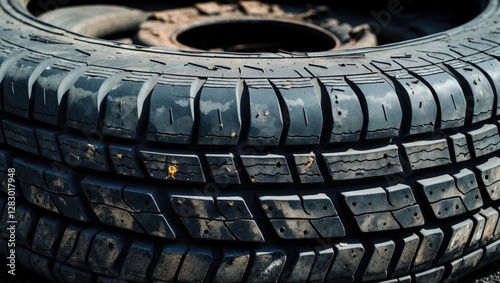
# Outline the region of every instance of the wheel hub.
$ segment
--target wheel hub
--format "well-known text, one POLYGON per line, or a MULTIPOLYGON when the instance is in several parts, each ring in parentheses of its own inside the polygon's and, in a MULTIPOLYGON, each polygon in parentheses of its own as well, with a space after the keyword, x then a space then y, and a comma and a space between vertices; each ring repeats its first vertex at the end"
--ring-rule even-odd
POLYGON ((347 24, 342 24, 328 16, 324 7, 311 7, 300 12, 288 11, 279 6, 255 1, 243 1, 236 4, 219 4, 215 2, 202 3, 190 8, 172 9, 154 13, 148 20, 141 25, 137 37, 140 43, 146 45, 179 49, 234 52, 316 52, 357 47, 376 46, 376 38, 365 25, 354 28, 347 24), (339 36, 343 37, 342 41, 339 36))

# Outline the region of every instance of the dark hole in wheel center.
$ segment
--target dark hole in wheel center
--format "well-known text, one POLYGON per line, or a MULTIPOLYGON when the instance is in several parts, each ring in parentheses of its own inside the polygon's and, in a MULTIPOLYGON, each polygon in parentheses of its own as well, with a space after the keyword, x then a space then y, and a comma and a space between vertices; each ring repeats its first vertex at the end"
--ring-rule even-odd
POLYGON ((269 20, 236 20, 226 22, 210 23, 188 28, 177 35, 176 40, 183 45, 193 48, 204 50, 234 52, 277 52, 281 51, 296 52, 317 52, 330 50, 335 48, 337 44, 335 37, 328 32, 319 28, 301 23, 269 20))

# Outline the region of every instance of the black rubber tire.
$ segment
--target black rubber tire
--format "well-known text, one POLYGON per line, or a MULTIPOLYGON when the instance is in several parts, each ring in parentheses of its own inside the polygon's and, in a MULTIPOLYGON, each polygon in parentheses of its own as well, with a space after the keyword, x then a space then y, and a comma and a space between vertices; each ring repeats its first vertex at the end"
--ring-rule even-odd
POLYGON ((500 8, 498 0, 484 1, 481 15, 458 28, 428 37, 375 48, 307 54, 245 54, 172 51, 119 44, 73 34, 45 24, 27 13, 22 0, 0 0, 0 81, 1 85, 0 126, 0 254, 11 257, 11 245, 15 243, 15 263, 25 266, 49 280, 61 282, 122 282, 114 280, 141 282, 193 281, 256 282, 285 281, 353 281, 428 282, 451 281, 500 258, 500 138, 499 133, 500 91, 500 8))

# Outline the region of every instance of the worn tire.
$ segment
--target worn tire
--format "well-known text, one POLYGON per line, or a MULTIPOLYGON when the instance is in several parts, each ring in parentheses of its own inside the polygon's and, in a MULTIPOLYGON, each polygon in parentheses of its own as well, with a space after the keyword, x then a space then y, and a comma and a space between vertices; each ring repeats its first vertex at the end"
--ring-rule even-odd
POLYGON ((354 281, 429 282, 452 281, 477 268, 500 258, 500 141, 498 116, 500 112, 500 9, 498 0, 484 1, 481 14, 461 27, 428 37, 375 48, 306 54, 244 54, 172 51, 119 44, 66 32, 38 21, 26 11, 22 0, 0 0, 0 81, 1 85, 0 148, 0 253, 11 256, 11 237, 15 237, 15 262, 54 282, 116 282, 113 278, 137 282, 195 281, 254 282, 283 281, 354 281))

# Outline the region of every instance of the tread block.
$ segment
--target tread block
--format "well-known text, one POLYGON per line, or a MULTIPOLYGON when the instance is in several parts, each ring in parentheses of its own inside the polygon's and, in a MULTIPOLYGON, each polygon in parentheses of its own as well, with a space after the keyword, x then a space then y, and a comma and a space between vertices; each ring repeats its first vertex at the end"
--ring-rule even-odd
POLYGON ((171 239, 175 239, 176 235, 166 218, 163 214, 141 213, 131 213, 135 220, 140 224, 147 234, 154 236, 171 239))
POLYGON ((184 245, 173 245, 171 246, 165 246, 161 252, 155 267, 152 273, 152 279, 156 282, 174 282, 176 279, 176 275, 180 266, 184 256, 187 252, 189 248, 184 245))
POLYGON ((354 243, 345 243, 341 244, 334 245, 335 255, 336 255, 332 264, 329 272, 327 276, 327 280, 350 281, 354 281, 354 277, 358 269, 363 257, 365 253, 365 249, 362 244, 354 243))
POLYGON ((420 141, 408 143, 403 144, 409 162, 411 166, 412 170, 416 170, 450 164, 450 155, 447 142, 444 138, 441 140, 424 141, 420 141))
POLYGON ((485 120, 492 117, 495 98, 495 94, 493 88, 488 79, 483 72, 474 66, 465 62, 456 60, 456 61, 447 62, 446 65, 448 65, 455 75, 456 75, 470 88, 473 102, 473 111, 472 123, 474 123, 485 120))
POLYGON ((431 229, 421 229, 418 233, 420 240, 420 244, 416 256, 415 256, 412 269, 421 269, 431 267, 432 263, 437 256, 444 238, 444 232, 439 228, 433 228, 431 229))
POLYGON ((90 206, 94 213, 101 223, 129 230, 140 233, 146 233, 142 227, 136 219, 132 215, 129 211, 122 209, 103 204, 97 204, 91 203, 90 206))
POLYGON ((323 125, 323 116, 321 106, 321 94, 319 88, 314 85, 311 79, 291 79, 283 80, 274 78, 271 82, 279 96, 282 104, 281 107, 284 114, 284 124, 289 127, 285 130, 286 136, 283 144, 290 145, 319 144, 323 125))
POLYGON ((170 199, 171 204, 177 214, 181 217, 181 221, 188 230, 192 237, 206 239, 221 239, 234 241, 238 239, 242 241, 253 241, 262 242, 264 238, 245 202, 241 197, 220 197, 215 200, 211 197, 178 195, 172 195, 170 199))
POLYGON ((250 255, 248 251, 240 250, 233 251, 229 252, 224 250, 221 262, 217 270, 214 281, 217 282, 243 282, 243 277, 247 268, 248 264, 250 260, 250 255))
POLYGON ((38 139, 38 143, 40 151, 42 156, 49 159, 60 162, 63 162, 62 156, 61 152, 59 148, 58 136, 58 132, 49 129, 37 128, 35 134, 38 139))
POLYGON ((59 194, 73 196, 78 196, 81 192, 80 184, 80 179, 76 172, 72 170, 59 170, 59 168, 50 168, 45 171, 44 177, 45 183, 46 181, 48 191, 54 194, 59 194))
POLYGON ((40 188, 47 189, 47 186, 44 179, 44 173, 50 168, 46 164, 39 161, 28 157, 16 157, 13 161, 13 166, 16 170, 16 176, 19 182, 35 186, 40 188))
POLYGON ((440 266, 417 274, 415 276, 415 281, 413 282, 420 283, 436 282, 440 282, 443 277, 445 272, 445 268, 444 266, 440 266))
POLYGON ((349 150, 345 152, 327 153, 323 153, 322 155, 329 169, 333 180, 343 180, 373 177, 398 173, 403 172, 399 157, 398 148, 396 145, 390 145, 385 147, 367 150, 349 150))
POLYGON ((500 149, 500 138, 497 126, 491 124, 487 124, 479 129, 472 131, 468 132, 468 136, 471 141, 471 144, 474 150, 475 157, 479 157, 487 154, 495 152, 500 149))
POLYGON ((390 138, 399 136, 399 130, 401 126, 403 116, 400 101, 393 87, 381 77, 377 75, 362 75, 358 76, 351 76, 347 78, 351 84, 355 86, 359 92, 358 94, 364 102, 366 108, 365 119, 368 120, 366 131, 366 139, 390 138))
POLYGON ((28 268, 32 269, 30 256, 31 258, 32 251, 25 248, 21 246, 17 246, 16 249, 16 259, 22 266, 26 266, 28 268))
POLYGON ((288 239, 302 239, 315 238, 319 238, 319 236, 314 229, 311 223, 307 220, 303 220, 297 219, 293 220, 279 219, 272 219, 271 222, 275 230, 281 238, 288 239))
POLYGON ((464 194, 463 201, 467 209, 467 210, 471 211, 481 207, 483 203, 481 193, 478 188, 478 184, 474 173, 468 169, 464 169, 459 173, 454 175, 455 181, 456 179, 457 188, 464 194))
POLYGON ((60 213, 56 205, 53 201, 50 194, 45 190, 34 185, 30 185, 22 183, 20 185, 26 200, 38 206, 46 209, 53 212, 60 213))
POLYGON ((66 227, 64 231, 57 251, 57 255, 56 259, 61 262, 65 262, 70 256, 73 252, 79 237, 80 232, 86 228, 79 224, 71 224, 66 227))
POLYGON ((497 224, 500 219, 500 213, 496 210, 491 207, 490 207, 486 209, 483 209, 478 213, 485 218, 486 223, 485 224, 484 230, 481 238, 480 245, 480 246, 484 246, 489 243, 500 237, 500 235, 496 234, 495 228, 497 224))
POLYGON ((51 271, 53 264, 53 260, 44 256, 35 253, 31 253, 29 259, 31 263, 31 267, 34 272, 38 274, 40 279, 43 278, 48 280, 52 282, 56 282, 53 276, 51 271))
POLYGON ((324 85, 329 96, 331 104, 331 110, 333 121, 333 126, 330 138, 330 143, 349 142, 354 142, 359 140, 361 136, 363 126, 364 116, 359 99, 353 89, 347 84, 343 78, 339 77, 340 78, 320 78, 320 82, 324 85))
POLYGON ((206 159, 209 165, 211 172, 211 176, 217 184, 241 184, 238 171, 234 162, 234 157, 231 153, 229 154, 207 154, 206 159))
POLYGON ((285 157, 280 155, 269 154, 261 156, 255 155, 242 155, 241 158, 246 171, 250 177, 252 183, 292 183, 293 181, 288 163, 285 157))
POLYGON ((264 238, 255 220, 245 219, 241 219, 233 221, 227 221, 226 224, 231 231, 240 241, 255 242, 264 242, 264 238))
POLYGON ((286 254, 282 250, 276 249, 263 249, 259 250, 255 250, 251 260, 248 278, 248 282, 253 282, 257 283, 264 282, 277 282, 286 262, 287 258, 286 254))
POLYGON ((396 265, 392 274, 392 276, 396 275, 407 274, 410 270, 412 264, 417 252, 420 239, 416 234, 412 234, 408 236, 403 236, 399 244, 397 241, 396 245, 400 244, 403 246, 396 265))
POLYGON ((250 109, 250 117, 247 141, 248 145, 257 146, 275 146, 279 144, 281 135, 283 130, 283 119, 278 98, 273 88, 268 80, 245 80, 248 92, 250 109))
POLYGON ((454 261, 450 263, 451 269, 450 274, 448 277, 446 282, 453 282, 467 274, 476 269, 479 263, 483 256, 483 250, 479 249, 469 254, 454 261))
MULTIPOLYGON (((13 167, 12 162, 15 156, 15 152, 10 150, 6 150, 0 149, 0 191, 2 191, 7 194, 9 193, 8 182, 9 177, 8 174, 8 169, 13 167)), ((15 190, 15 197, 19 196, 20 192, 21 191, 15 190)), ((15 183, 16 187, 18 186, 18 183, 15 183)))
POLYGON ((153 189, 136 187, 132 185, 125 187, 124 183, 111 182, 101 179, 91 177, 87 177, 81 183, 84 191, 93 211, 102 223, 138 232, 172 239, 175 238, 175 234, 165 216, 160 213, 164 208, 163 204, 164 198, 159 196, 157 191, 153 189))
POLYGON ((46 67, 34 83, 33 88, 34 103, 33 116, 36 120, 48 123, 54 125, 62 126, 65 124, 67 96, 68 91, 78 78, 84 71, 84 65, 82 64, 61 60, 46 67))
POLYGON ((106 96, 111 89, 120 79, 124 75, 119 75, 119 71, 100 67, 89 67, 74 83, 69 89, 67 101, 66 126, 79 130, 92 133, 98 129, 105 109, 104 105, 106 96))
POLYGON ((226 197, 222 196, 216 198, 217 205, 217 209, 225 218, 229 220, 248 219, 252 219, 253 216, 247 206, 246 202, 240 197, 232 197, 228 196, 226 197))
POLYGON ((500 240, 498 240, 488 245, 484 248, 484 255, 478 267, 479 268, 492 263, 500 258, 500 240))
POLYGON ((435 99, 430 89, 424 83, 414 76, 410 75, 407 71, 396 71, 386 73, 390 76, 393 77, 395 82, 400 85, 401 95, 404 95, 403 104, 405 100, 409 102, 411 111, 409 127, 407 134, 412 135, 416 134, 432 132, 434 129, 438 111, 435 99))
POLYGON ((417 204, 411 188, 405 185, 400 184, 386 189, 380 188, 367 189, 341 193, 345 202, 353 214, 361 231, 366 232, 370 232, 385 231, 422 226, 425 222, 419 205, 417 204))
POLYGON ((500 178, 497 177, 500 176, 500 158, 496 157, 493 157, 486 162, 476 167, 480 173, 482 183, 484 184, 486 192, 490 198, 495 201, 500 199, 500 178))
POLYGON ((468 219, 460 222, 447 223, 449 231, 448 235, 451 235, 450 238, 446 244, 447 246, 442 256, 438 259, 438 263, 443 263, 456 258, 462 255, 472 233, 473 227, 474 229, 474 224, 472 220, 468 219))
POLYGON ((308 280, 310 282, 324 282, 329 269, 332 263, 334 256, 334 248, 323 249, 322 251, 319 247, 315 250, 316 258, 312 267, 308 280))
POLYGON ((70 218, 85 222, 90 222, 95 219, 94 215, 90 211, 88 207, 82 200, 81 196, 75 196, 75 197, 60 195, 50 194, 51 198, 60 213, 70 218))
POLYGON ((95 275, 89 272, 84 271, 80 269, 74 268, 68 265, 62 264, 55 261, 53 269, 54 277, 56 277, 58 281, 63 282, 74 282, 78 281, 83 282, 95 282, 95 275))
POLYGON ((123 199, 129 208, 134 211, 141 212, 161 213, 164 210, 166 201, 165 202, 166 197, 158 190, 154 188, 150 188, 145 186, 135 185, 127 185, 123 190, 123 199))
POLYGON ((448 218, 474 210, 482 206, 483 202, 482 197, 477 184, 474 173, 464 168, 460 173, 454 175, 453 177, 449 175, 443 175, 426 179, 418 180, 417 183, 424 192, 426 197, 430 204, 435 216, 440 219, 448 218))
POLYGON ((474 223, 474 227, 472 232, 471 235, 469 243, 466 248, 465 253, 468 253, 478 249, 480 247, 481 237, 482 239, 484 228, 485 230, 486 221, 485 217, 484 217, 478 213, 476 213, 469 218, 472 219, 474 223))
POLYGON ((35 127, 9 119, 2 120, 2 124, 6 142, 10 145, 17 148, 36 155, 40 155, 40 150, 38 144, 35 127))
POLYGON ((136 151, 135 147, 131 146, 122 145, 116 144, 110 144, 109 147, 109 153, 111 161, 113 165, 114 171, 119 174, 127 176, 131 176, 140 178, 144 178, 144 174, 140 167, 140 159, 136 151))
POLYGON ((68 135, 59 135, 59 141, 65 162, 74 166, 80 166, 105 172, 111 172, 111 167, 107 159, 108 144, 105 142, 85 140, 76 136, 68 135))
MULTIPOLYGON (((70 226, 70 228, 66 230, 63 236, 62 243, 67 243, 67 245, 60 247, 58 253, 58 259, 63 258, 64 262, 76 267, 83 269, 87 269, 87 255, 89 254, 93 241, 96 236, 100 231, 100 229, 91 227, 84 229, 80 227, 75 227, 70 226)), ((96 264, 95 260, 93 264, 96 264)))
POLYGON ((211 197, 200 196, 176 195, 172 195, 170 199, 171 204, 174 209, 178 215, 182 217, 193 218, 200 218, 216 220, 223 220, 223 217, 217 210, 214 199, 211 197))
POLYGON ((33 237, 33 241, 32 250, 42 255, 49 257, 54 258, 57 252, 59 242, 65 229, 65 224, 54 217, 48 215, 42 217, 39 221, 37 226, 33 237))
MULTIPOLYGON (((3 81, 8 70, 15 62, 21 58, 26 55, 27 51, 25 51, 14 46, 8 45, 3 41, 0 45, 0 88, 2 91, 0 91, 0 97, 3 101, 3 84, 4 85, 3 81)), ((0 110, 3 110, 3 103, 0 103, 0 110)))
POLYGON ((468 146, 467 140, 465 135, 459 133, 454 135, 449 136, 449 141, 452 146, 451 148, 453 153, 451 156, 454 162, 458 163, 459 162, 465 161, 471 159, 471 155, 469 151, 468 146))
POLYGON ((291 282, 306 282, 308 279, 312 268, 315 261, 316 255, 314 251, 310 250, 310 248, 299 248, 298 253, 296 260, 288 273, 290 274, 284 273, 286 277, 281 279, 287 279, 282 281, 291 282))
POLYGON ((263 196, 259 197, 262 208, 268 217, 276 232, 281 238, 288 239, 341 237, 345 235, 345 229, 329 197, 323 194, 300 196, 296 195, 284 196, 263 196))
POLYGON ((208 78, 200 91, 199 98, 199 117, 198 144, 215 145, 236 145, 239 137, 241 128, 240 105, 243 87, 240 81, 236 80, 220 79, 212 79, 208 78))
MULTIPOLYGON (((500 75, 493 70, 498 70, 500 67, 500 62, 494 57, 487 55, 483 53, 480 53, 469 57, 461 58, 465 61, 473 64, 479 69, 483 71, 483 73, 491 79, 493 91, 498 94, 500 90, 500 75)), ((493 105, 496 115, 500 115, 500 102, 497 98, 497 105, 493 105)))
POLYGON ((12 168, 12 161, 16 155, 14 150, 0 149, 0 171, 7 172, 9 168, 12 168))
POLYGON ((90 248, 88 256, 88 265, 90 270, 96 272, 107 275, 113 276, 117 276, 117 266, 119 258, 125 253, 126 243, 122 235, 104 231, 97 234, 94 239, 90 248))
POLYGON ((83 200, 81 196, 81 189, 79 183, 79 177, 73 171, 65 170, 60 170, 53 168, 46 170, 44 175, 47 186, 47 191, 51 193, 50 197, 61 214, 71 218, 85 222, 91 222, 94 218, 87 205, 83 200))
POLYGON ((197 91, 196 89, 199 82, 193 79, 185 77, 178 77, 162 76, 151 93, 149 120, 147 132, 147 141, 181 144, 189 144, 192 140, 194 120, 194 103, 197 91))
POLYGON ((431 90, 432 90, 439 107, 441 115, 438 127, 441 129, 456 128, 464 125, 467 106, 465 96, 457 80, 452 76, 436 66, 432 66, 428 67, 422 67, 410 70, 415 76, 427 84, 431 90))
POLYGON ((148 269, 151 264, 153 260, 154 254, 154 247, 152 243, 136 240, 138 241, 134 241, 130 247, 121 269, 120 277, 123 279, 128 280, 135 282, 146 282, 148 278, 148 269))
MULTIPOLYGON (((497 224, 493 238, 495 240, 499 239, 500 237, 500 216, 497 224)), ((500 206, 498 206, 494 208, 496 209, 496 210, 500 212, 500 206)))
POLYGON ((203 282, 212 264, 213 258, 212 252, 209 248, 195 247, 191 247, 186 254, 180 267, 180 269, 176 279, 179 282, 203 282))
POLYGON ((362 278, 367 281, 381 279, 386 278, 388 274, 388 268, 392 258, 395 249, 395 245, 394 241, 390 240, 388 241, 380 242, 373 242, 373 247, 374 249, 370 261, 367 266, 364 273, 362 278))
POLYGON ((301 183, 320 183, 324 182, 324 180, 317 164, 315 154, 312 152, 308 154, 294 154, 294 159, 301 183))
POLYGON ((185 181, 201 183, 206 182, 203 170, 201 166, 200 160, 197 155, 192 155, 176 153, 153 152, 142 150, 139 152, 141 153, 144 165, 150 176, 155 179, 166 180, 185 181))
POLYGON ((181 217, 181 221, 189 232, 192 237, 200 239, 214 239, 228 241, 236 241, 235 237, 233 236, 223 221, 213 220, 209 219, 193 218, 189 218, 181 217))
POLYGON ((24 118, 30 118, 33 100, 32 95, 32 91, 33 81, 32 76, 37 77, 48 63, 49 57, 43 55, 27 54, 9 66, 3 79, 3 108, 5 111, 24 118))
POLYGON ((113 86, 106 96, 103 134, 128 139, 139 139, 138 133, 141 131, 139 121, 143 116, 145 108, 145 102, 157 79, 156 75, 137 73, 133 73, 127 75, 113 86))
POLYGON ((81 181, 81 185, 89 202, 96 204, 105 204, 114 207, 120 208, 126 210, 131 210, 127 203, 123 199, 123 190, 126 184, 121 182, 109 181, 107 179, 103 179, 95 177, 86 177, 81 181))

